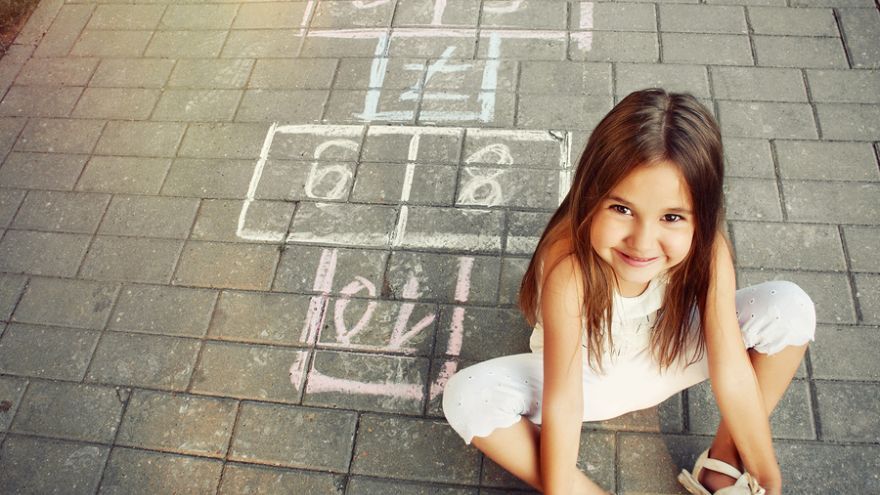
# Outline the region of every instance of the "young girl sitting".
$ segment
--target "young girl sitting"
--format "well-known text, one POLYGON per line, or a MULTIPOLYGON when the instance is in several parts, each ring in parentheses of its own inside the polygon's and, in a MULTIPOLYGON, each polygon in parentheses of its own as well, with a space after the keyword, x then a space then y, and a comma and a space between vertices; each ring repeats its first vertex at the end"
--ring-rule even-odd
POLYGON ((683 470, 678 479, 691 494, 780 494, 781 476, 772 444, 768 417, 790 383, 815 332, 815 312, 810 298, 793 283, 773 281, 737 290, 731 249, 725 235, 723 208, 723 158, 719 127, 712 116, 693 96, 652 89, 632 93, 615 106, 594 130, 581 157, 571 189, 545 229, 522 282, 518 303, 534 330, 530 340, 531 353, 496 358, 462 370, 451 378, 442 397, 445 415, 456 432, 504 468, 539 491, 558 495, 606 493, 576 468, 581 422, 604 420, 658 404, 670 396, 709 377, 722 419, 710 448, 699 457, 692 472, 683 470))

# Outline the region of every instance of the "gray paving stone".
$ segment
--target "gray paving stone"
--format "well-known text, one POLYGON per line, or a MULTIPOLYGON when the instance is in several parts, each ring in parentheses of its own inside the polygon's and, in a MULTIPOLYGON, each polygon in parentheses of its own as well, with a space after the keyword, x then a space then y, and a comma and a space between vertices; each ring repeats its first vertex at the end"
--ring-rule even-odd
POLYGON ((40 382, 32 382, 26 392, 11 428, 14 432, 46 435, 68 439, 107 443, 112 442, 121 419, 124 402, 119 390, 115 388, 57 382, 40 382), (88 404, 89 408, 84 408, 81 404, 88 404))
POLYGON ((17 74, 32 54, 34 47, 27 45, 14 45, 9 48, 4 56, 5 63, 0 66, 0 88, 5 92, 10 88, 17 74))
POLYGON ((660 4, 659 9, 659 22, 661 32, 678 32, 736 34, 747 34, 747 30, 745 14, 743 7, 675 4, 660 4), (699 22, 693 21, 699 18, 699 22))
POLYGON ((584 63, 537 61, 526 61, 522 63, 519 87, 520 93, 544 93, 590 95, 611 95, 611 65, 606 63, 584 63))
MULTIPOLYGON (((377 287, 382 287, 382 296, 393 293, 393 288, 386 289, 383 282, 385 266, 388 255, 388 251, 338 248, 326 248, 307 246, 291 246, 283 252, 276 275, 273 290, 289 292, 321 292, 325 290, 329 294, 339 294, 342 289, 358 277, 369 281, 377 287), (326 280, 326 286, 321 284, 321 280, 326 280), (328 281, 322 275, 330 275, 328 281), (325 271, 332 267, 332 271, 325 271)), ((407 281, 403 280, 400 286, 400 290, 407 281)), ((422 293, 427 289, 421 287, 422 293)))
POLYGON ((154 120, 207 122, 220 121, 231 121, 236 111, 238 104, 242 97, 242 90, 223 90, 219 89, 205 90, 181 89, 169 89, 164 91, 152 115, 154 120))
POLYGON ((338 409, 351 409, 361 411, 391 412, 416 415, 421 414, 424 406, 424 391, 429 372, 429 359, 398 356, 388 356, 327 351, 316 351, 305 389, 303 404, 338 409))
POLYGON ((733 228, 738 265, 742 267, 845 271, 846 265, 839 232, 836 226, 824 225, 735 222, 733 228))
POLYGON ((354 474, 372 475, 410 480, 477 484, 479 477, 480 458, 477 449, 466 447, 463 441, 445 422, 412 418, 365 415, 361 417, 355 452, 350 471, 354 474), (422 462, 432 458, 432 462, 422 462))
POLYGON ((791 36, 770 36, 756 35, 752 37, 756 55, 756 64, 761 66, 828 69, 835 68, 847 68, 848 66, 841 42, 838 38, 801 37, 791 36))
POLYGON ((95 87, 122 87, 145 88, 160 88, 164 87, 175 64, 175 60, 152 58, 102 58, 98 67, 93 76, 89 81, 89 85, 95 87))
POLYGON ((543 29, 564 29, 566 25, 566 6, 564 2, 542 2, 538 0, 525 0, 519 4, 517 9, 510 11, 509 3, 499 0, 484 0, 480 23, 483 28, 493 27, 510 28, 543 29))
POLYGON ((880 450, 874 445, 839 445, 811 442, 807 443, 780 443, 778 457, 782 470, 783 480, 786 480, 786 489, 796 493, 809 493, 818 494, 853 491, 860 493, 870 493, 880 489, 880 482, 874 477, 864 474, 875 471, 880 464, 877 460, 880 455, 880 450))
MULTIPOLYGON (((34 43, 39 39, 39 44, 34 52, 34 56, 45 57, 66 56, 76 42, 79 35, 95 9, 95 5, 77 5, 67 4, 61 6, 48 30, 42 29, 34 29, 38 32, 31 33, 34 43)), ((24 41, 23 37, 29 33, 25 32, 19 37, 24 41)), ((25 26, 25 31, 30 27, 30 23, 25 26)))
POLYGON ((109 447, 50 439, 10 435, 3 444, 0 454, 0 486, 12 493, 94 493, 97 489, 110 448, 109 447), (45 468, 52 465, 52 469, 45 468))
POLYGON ((749 19, 753 32, 760 35, 822 36, 840 37, 832 9, 794 8, 749 6, 748 11, 749 19))
POLYGON ((589 427, 605 430, 624 431, 635 431, 665 433, 680 433, 684 431, 684 422, 682 400, 682 393, 677 393, 658 405, 650 408, 631 412, 618 417, 603 421, 589 423, 589 427))
POLYGON ((50 153, 25 153, 11 152, 0 170, 0 182, 6 187, 17 187, 31 189, 56 189, 69 190, 73 188, 86 162, 87 156, 50 153))
POLYGON ((12 86, 0 103, 0 115, 7 116, 56 117, 65 117, 69 115, 82 91, 80 87, 48 87, 26 86, 12 86))
MULTIPOLYGON (((141 30, 85 30, 81 34, 70 51, 70 55, 79 56, 108 57, 138 57, 142 55, 153 34, 153 31, 141 30)), ((55 52, 51 55, 67 54, 55 52)))
MULTIPOLYGON (((393 204, 401 202, 403 189, 407 174, 408 165, 388 163, 362 163, 358 168, 357 177, 352 189, 351 197, 352 201, 385 204, 393 204)), ((410 197, 406 204, 449 206, 453 205, 458 171, 457 167, 429 164, 417 164, 412 166, 412 177, 410 197)))
MULTIPOLYGON (((324 75, 325 70, 318 70, 316 76, 317 81, 323 82, 326 76, 328 81, 333 78, 333 88, 352 90, 356 89, 379 88, 394 90, 408 89, 417 84, 423 77, 428 63, 425 59, 396 57, 392 58, 378 57, 374 58, 343 58, 339 60, 335 78, 330 74, 324 75), (384 73, 379 72, 382 84, 378 84, 379 78, 372 75, 374 65, 379 70, 384 67, 384 73)), ((292 61, 278 61, 282 63, 292 63, 294 68, 299 67, 299 63, 313 63, 324 64, 327 59, 304 59, 292 61)), ((300 74, 289 79, 300 84, 300 79, 307 79, 306 75, 300 74)), ((486 63, 482 61, 466 61, 473 64, 486 63)), ((458 62, 449 61, 449 64, 458 65, 458 62)), ((441 78, 444 74, 437 74, 436 78, 441 78)))
POLYGON ((836 441, 875 443, 880 436, 880 403, 880 389, 880 384, 845 382, 833 382, 817 381, 815 385, 820 417, 822 422, 822 430, 823 438, 836 441), (861 411, 853 415, 852 411, 861 411))
POLYGON ((258 158, 269 126, 263 124, 218 123, 214 124, 190 124, 182 144, 178 152, 178 156, 185 157, 226 158, 258 158))
POLYGON ((857 181, 880 181, 880 174, 873 148, 867 143, 820 142, 814 141, 780 141, 775 142, 780 174, 783 179, 800 179, 830 181, 852 180, 857 181))
POLYGON ((27 278, 19 275, 3 274, 0 277, 0 321, 8 321, 26 285, 27 278))
MULTIPOLYGON (((412 134, 407 132, 391 133, 384 131, 382 127, 370 127, 367 131, 361 153, 361 161, 396 162, 407 162, 411 161, 408 148, 412 140, 412 134)), ((415 155, 415 160, 434 163, 457 163, 459 159, 462 137, 459 131, 454 133, 438 134, 425 133, 419 136, 418 149, 415 155)))
POLYGON ((341 28, 364 27, 385 27, 390 26, 394 5, 390 3, 369 6, 370 4, 361 7, 344 0, 328 0, 318 5, 312 17, 310 24, 311 28, 341 28))
POLYGON ((295 57, 302 41, 302 36, 299 30, 264 29, 233 30, 229 32, 228 38, 223 46, 221 57, 240 58, 288 58, 295 57))
MULTIPOLYGON (((440 58, 450 47, 454 47, 451 52, 457 57, 469 57, 476 51, 477 37, 439 38, 392 36, 388 51, 389 57, 432 58, 440 58)), ((303 55, 319 56, 323 53, 342 58, 346 52, 359 56, 367 57, 375 53, 377 43, 373 40, 357 40, 347 41, 336 39, 328 39, 319 44, 318 40, 307 39, 303 49, 303 55)))
POLYGON ((76 191, 82 191, 127 194, 157 195, 171 165, 171 159, 132 157, 100 156, 93 156, 86 165, 76 185, 76 191))
POLYGON ((880 197, 880 183, 842 182, 783 181, 783 192, 789 219, 794 221, 869 224, 877 224, 876 206, 880 197))
POLYGON ((867 141, 875 140, 880 133, 880 105, 838 104, 816 104, 816 110, 823 138, 835 140, 844 140, 867 141))
POLYGON ((521 282, 528 265, 530 259, 518 258, 503 258, 501 265, 501 279, 499 291, 499 304, 517 304, 521 282))
MULTIPOLYGON (((463 59, 451 60, 444 58, 445 62, 440 65, 440 60, 432 59, 425 62, 418 61, 414 63, 427 70, 427 66, 446 68, 432 71, 430 77, 425 72, 426 80, 424 84, 425 94, 433 94, 434 90, 449 89, 455 89, 465 92, 480 92, 483 88, 484 76, 488 70, 495 74, 492 83, 486 88, 493 88, 501 94, 515 91, 517 87, 517 74, 520 63, 512 60, 477 60, 463 59), (445 70, 457 66, 458 70, 445 70)), ((408 72, 408 78, 421 74, 413 70, 415 66, 410 65, 408 72)), ((383 88, 390 89, 388 85, 388 75, 382 83, 383 88)), ((412 82, 404 88, 410 88, 416 84, 412 82)), ((391 59, 392 63, 396 59, 391 59)))
MULTIPOLYGON (((324 121, 328 123, 361 123, 365 120, 379 120, 379 118, 374 118, 367 111, 366 105, 367 91, 334 90, 330 94, 324 113, 324 121)), ((383 121, 394 122, 413 122, 417 105, 415 101, 399 102, 400 93, 381 91, 375 111, 383 121)))
POLYGON ((569 58, 576 61, 583 60, 589 61, 654 63, 659 61, 659 45, 657 33, 604 31, 591 34, 589 44, 579 44, 575 41, 569 45, 569 58))
POLYGON ((201 30, 197 31, 183 31, 157 31, 152 37, 144 53, 145 57, 172 58, 214 58, 220 54, 227 36, 227 31, 216 30, 212 31, 201 30))
POLYGON ((22 190, 2 189, 0 192, 0 227, 4 228, 9 226, 23 201, 27 191, 22 190))
MULTIPOLYGON (((191 239, 211 241, 246 242, 253 239, 238 235, 238 222, 245 202, 241 201, 219 200, 203 200, 192 232, 191 239)), ((281 240, 286 233, 295 209, 295 203, 274 201, 258 201, 249 203, 244 229, 254 228, 261 232, 275 233, 277 240, 281 240)), ((253 242, 263 242, 257 239, 253 242)))
MULTIPOLYGON (((810 359, 812 367, 812 377, 816 379, 835 380, 869 381, 880 382, 880 364, 872 351, 877 348, 872 344, 880 343, 880 335, 875 327, 861 327, 820 325, 817 329, 816 340, 810 347, 810 359)), ((834 417, 829 419, 834 422, 834 417)))
POLYGON ((381 493, 391 495, 478 495, 477 488, 456 487, 433 484, 432 485, 402 482, 398 480, 388 480, 357 476, 349 478, 346 491, 347 495, 368 495, 376 493, 381 493))
POLYGON ((121 424, 116 444, 131 447, 137 447, 188 454, 222 458, 226 453, 237 411, 237 401, 220 399, 135 390, 132 396, 121 424))
MULTIPOLYGON (((429 0, 418 0, 398 4, 395 10, 393 22, 393 26, 429 26, 434 25, 434 3, 429 0)), ((453 0, 442 13, 440 20, 443 26, 476 27, 479 18, 480 4, 479 0, 453 0)))
POLYGON ((254 172, 254 163, 248 160, 188 159, 175 159, 172 164, 161 191, 163 195, 178 196, 188 196, 204 198, 245 198, 247 194, 247 188, 254 172))
POLYGON ((459 176, 458 196, 455 202, 456 206, 505 206, 523 208, 553 210, 560 202, 560 173, 554 170, 540 169, 522 169, 475 167, 462 167, 459 176))
POLYGON ((217 292, 208 290, 161 286, 126 286, 121 292, 108 326, 109 329, 137 332, 196 337, 204 336, 207 331, 217 297, 217 292))
POLYGON ((791 69, 763 68, 753 67, 712 67, 712 79, 715 97, 719 99, 744 100, 759 100, 789 102, 807 102, 807 96, 802 75, 799 70, 791 69))
POLYGON ((71 59, 58 57, 60 58, 33 58, 26 62, 16 79, 16 84, 23 85, 46 86, 86 86, 98 64, 99 59, 91 58, 79 58, 71 59))
POLYGON ((229 456, 229 460, 322 470, 344 473, 348 470, 355 433, 357 417, 354 412, 264 404, 246 402, 242 404, 229 456))
POLYGON ((689 93, 699 98, 709 98, 710 94, 706 68, 700 65, 662 64, 631 64, 619 63, 616 68, 616 87, 615 95, 619 98, 625 96, 634 91, 650 87, 661 87, 671 92, 684 92, 689 93))
POLYGON ((255 343, 291 345, 306 343, 301 334, 302 328, 307 320, 310 298, 302 295, 274 294, 222 291, 209 328, 209 334, 212 338, 255 343))
POLYGON ((113 155, 154 156, 170 157, 174 155, 180 143, 185 131, 185 124, 169 123, 118 121, 112 121, 107 124, 95 149, 95 153, 113 155), (149 139, 140 139, 144 136, 149 136, 149 139))
POLYGON ((86 377, 86 381, 182 391, 186 388, 194 367, 199 347, 199 341, 193 339, 112 332, 108 332, 101 338, 86 377))
POLYGON ((227 288, 255 290, 268 290, 271 284, 278 258, 278 249, 274 246, 252 245, 236 243, 224 243, 197 241, 189 241, 185 246, 171 283, 204 287, 227 288), (226 268, 221 273, 216 270, 217 263, 221 263, 226 268))
POLYGON ((168 87, 176 87, 200 89, 235 89, 242 88, 247 84, 249 76, 254 65, 254 60, 244 59, 183 59, 176 64, 168 82, 168 87))
POLYGON ((230 397, 291 403, 300 401, 300 391, 291 385, 289 370, 292 364, 297 360, 299 353, 296 349, 270 346, 213 342, 204 343, 200 359, 192 380, 191 390, 197 393, 230 397))
MULTIPOLYGON (((314 59, 258 59, 248 82, 248 88, 269 89, 327 89, 331 86, 339 61, 329 58, 316 58, 314 59)), ((350 63, 361 62, 371 64, 370 60, 344 59, 350 63)), ((284 4, 249 4, 255 6, 271 6, 284 4)), ((337 77, 337 87, 342 73, 341 68, 337 77)))
POLYGON ((265 29, 296 28, 301 26, 306 6, 299 2, 292 3, 254 3, 241 5, 232 24, 233 29, 265 29))
MULTIPOLYGON (((418 299, 418 294, 409 297, 406 303, 385 300, 365 299, 352 299, 348 296, 328 300, 322 316, 324 324, 321 328, 318 340, 321 345, 332 348, 400 353, 424 356, 430 355, 437 323, 437 308, 432 304, 419 303, 413 302, 418 299)), ((303 322, 302 332, 305 336, 308 320, 304 315, 295 321, 303 322)), ((359 281, 362 285, 365 279, 359 281)))
POLYGON ((520 98, 518 103, 517 120, 517 127, 545 129, 549 128, 553 129, 566 128, 592 129, 612 107, 612 99, 607 96, 591 97, 556 95, 528 95, 520 98))
POLYGON ((570 3, 571 14, 569 21, 569 30, 620 31, 649 31, 653 32, 657 30, 657 23, 655 9, 651 4, 629 3, 618 3, 604 2, 588 3, 570 3), (593 25, 584 25, 584 21, 591 18, 593 25), (584 8, 589 4, 590 14, 584 8))
POLYGON ((11 117, 12 118, 0 118, 0 154, 4 155, 11 149, 28 119, 11 117))
POLYGON ((256 89, 245 91, 239 108, 234 120, 244 122, 277 121, 300 122, 320 122, 325 103, 328 98, 329 91, 309 90, 269 90, 256 89))
POLYGON ((103 329, 109 317, 112 303, 116 298, 118 290, 115 285, 84 281, 34 277, 30 279, 25 293, 18 305, 12 319, 19 322, 68 326, 91 329, 103 329))
POLYGON ((771 280, 786 280, 797 283, 810 297, 814 301, 818 323, 856 323, 852 296, 847 275, 842 273, 791 271, 743 269, 738 271, 739 287, 745 287, 771 280))
POLYGON ((485 210, 448 208, 412 207, 409 211, 406 229, 400 242, 401 247, 442 249, 447 251, 466 252, 499 252, 500 246, 503 216, 498 210, 485 210))
POLYGON ((52 276, 72 277, 76 275, 79 265, 89 246, 91 236, 78 234, 38 232, 19 230, 9 230, 0 242, 0 270, 8 272, 52 276))
POLYGON ((743 35, 727 34, 694 34, 662 33, 663 61, 675 63, 734 65, 753 65, 752 54, 748 37, 743 35))
POLYGON ((80 270, 79 275, 86 279, 129 281, 148 283, 168 283, 183 245, 181 240, 158 239, 106 236, 98 236, 93 240, 80 270))
POLYGON ((189 198, 154 197, 148 196, 130 196, 116 195, 112 199, 97 233, 108 235, 120 235, 183 239, 187 237, 198 207, 198 200, 189 198))
POLYGON ((414 277, 419 283, 418 289, 421 293, 419 300, 423 301, 428 300, 453 303, 457 300, 464 302, 456 294, 457 285, 461 283, 464 294, 460 294, 469 302, 476 304, 485 303, 494 303, 497 296, 497 287, 500 261, 496 257, 480 256, 460 256, 426 253, 416 253, 401 251, 394 251, 390 257, 388 269, 388 287, 391 297, 402 298, 405 286, 414 277))
POLYGON ((19 324, 11 324, 6 329, 0 342, 0 370, 5 373, 43 378, 79 381, 83 378, 99 337, 99 332, 55 327, 47 327, 19 324))
MULTIPOLYGON (((504 41, 500 50, 505 58, 519 60, 566 60, 566 39, 561 35, 557 38, 536 39, 522 38, 511 38, 504 41)), ((479 38, 477 44, 477 58, 490 59, 497 58, 491 55, 492 36, 484 32, 479 38)))
POLYGON ((246 493, 269 493, 289 495, 294 495, 304 493, 319 495, 342 495, 345 484, 345 480, 342 475, 306 471, 288 470, 234 463, 226 463, 221 484, 219 488, 218 495, 232 495, 246 493))
POLYGON ((816 139, 818 136, 811 107, 804 103, 739 102, 733 101, 718 101, 719 113, 723 134, 738 137, 801 139, 816 139))
MULTIPOLYGON (((530 352, 528 344, 532 329, 526 322, 518 309, 505 309, 465 307, 463 319, 461 323, 462 328, 460 357, 467 360, 482 361, 506 355, 530 352)), ((435 356, 443 356, 448 350, 453 328, 453 315, 455 307, 442 305, 439 321, 439 329, 434 351, 435 356)))
MULTIPOLYGON (((725 175, 733 177, 748 177, 770 179, 774 179, 776 175, 772 156, 769 141, 760 139, 724 138, 725 166, 725 175)), ((783 142, 777 140, 777 144, 783 142)))
MULTIPOLYGON (((326 243, 337 245, 348 245, 374 247, 383 247, 390 243, 397 215, 396 208, 386 206, 372 205, 301 202, 294 216, 290 229, 289 242, 326 243)), ((413 219, 413 209, 410 209, 410 223, 413 219)), ((409 245, 405 236, 401 245, 409 245)))
POLYGON ((44 230, 77 233, 94 233, 110 200, 110 195, 104 194, 73 193, 54 191, 31 191, 22 204, 11 226, 15 228, 44 230))
POLYGON ((782 221, 782 215, 779 196, 776 181, 772 180, 745 178, 729 178, 725 183, 724 188, 726 203, 726 214, 729 220, 747 220, 782 221))
POLYGON ((793 0, 790 2, 792 7, 800 7, 804 6, 809 7, 872 7, 872 0, 793 0))
POLYGON ((812 100, 818 102, 849 103, 880 103, 880 71, 874 70, 805 70, 809 83, 812 100), (840 90, 846 88, 845 92, 840 90))
POLYGON ((617 490, 622 493, 641 493, 645 492, 671 494, 685 493, 675 478, 682 468, 690 470, 698 454, 709 446, 709 439, 694 436, 664 435, 637 433, 620 433, 617 438, 617 490))
POLYGON ((846 44, 854 68, 880 68, 880 15, 875 7, 870 10, 856 9, 842 9, 838 10, 846 44))
POLYGON ((8 428, 20 404, 22 396, 27 385, 27 380, 11 377, 5 377, 0 377, 0 431, 6 431, 8 428))
MULTIPOLYGON (((815 439, 814 419, 810 402, 810 395, 808 383, 803 380, 793 380, 771 415, 770 424, 774 438, 815 439)), ((720 415, 711 389, 708 380, 688 390, 689 408, 689 432, 707 435, 714 435, 720 419, 720 415)))
MULTIPOLYGON (((615 468, 614 464, 615 438, 613 433, 600 432, 583 429, 580 436, 580 449, 578 453, 577 467, 591 479, 605 489, 615 490, 615 468)), ((502 488, 531 490, 529 486, 504 470, 488 458, 484 456, 481 480, 481 485, 502 488)))
POLYGON ((125 30, 151 30, 156 28, 165 8, 161 5, 110 5, 98 5, 86 27, 93 30, 110 30, 114 29, 125 30))
POLYGON ((89 153, 93 148, 105 124, 103 121, 95 120, 67 119, 31 119, 22 132, 16 144, 15 149, 21 151, 37 151, 57 153, 89 153))
POLYGON ((527 255, 533 253, 541 236, 551 216, 544 212, 525 212, 511 211, 508 218, 508 228, 506 240, 505 251, 507 253, 527 255))
POLYGON ((880 272, 880 261, 876 256, 876 247, 880 242, 880 232, 877 228, 867 227, 846 226, 844 229, 844 236, 850 263, 850 270, 857 272, 880 272))
POLYGON ((872 274, 857 274, 854 276, 856 289, 856 297, 858 298, 863 321, 874 324, 880 323, 880 291, 880 275, 872 274))
POLYGON ((205 494, 214 493, 220 480, 223 465, 220 461, 201 458, 157 453, 147 451, 116 447, 113 451, 106 466, 99 493, 115 495, 145 495, 157 493, 182 493, 205 494))
POLYGON ((159 25, 160 29, 200 30, 205 29, 226 29, 230 27, 238 9, 237 5, 210 4, 204 5, 176 5, 172 4, 167 7, 159 25))

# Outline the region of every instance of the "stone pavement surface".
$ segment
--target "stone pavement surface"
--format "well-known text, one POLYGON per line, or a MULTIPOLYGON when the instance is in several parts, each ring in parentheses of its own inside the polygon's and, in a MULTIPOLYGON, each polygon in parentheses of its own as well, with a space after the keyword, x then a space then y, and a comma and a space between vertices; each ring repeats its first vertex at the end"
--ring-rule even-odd
MULTIPOLYGON (((125 493, 494 494, 527 490, 455 435, 442 418, 438 399, 449 374, 474 362, 527 349, 528 329, 514 306, 519 281, 545 222, 564 194, 576 156, 599 118, 629 91, 651 85, 691 92, 718 114, 726 140, 728 223, 737 251, 741 286, 775 278, 796 281, 815 298, 819 322, 817 340, 771 421, 788 494, 880 493, 880 214, 880 12, 873 0, 708 0, 704 2, 590 2, 555 0, 337 0, 299 1, 42 0, 0 68, 0 493, 125 493)), ((674 478, 708 443, 719 419, 707 384, 674 396, 658 407, 583 427, 580 465, 591 477, 616 493, 682 493, 674 478)))

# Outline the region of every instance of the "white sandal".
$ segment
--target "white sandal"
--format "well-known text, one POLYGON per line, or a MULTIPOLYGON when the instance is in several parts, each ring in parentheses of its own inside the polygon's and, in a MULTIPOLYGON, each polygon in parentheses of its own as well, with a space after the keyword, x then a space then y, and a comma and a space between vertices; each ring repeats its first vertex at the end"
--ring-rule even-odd
POLYGON ((753 476, 746 472, 742 473, 732 466, 722 461, 708 457, 709 448, 698 457, 691 474, 683 469, 677 479, 690 494, 697 495, 765 495, 765 489, 760 486, 753 476), (699 481, 700 472, 704 469, 715 471, 729 476, 737 480, 735 484, 721 489, 713 493, 709 492, 699 481))

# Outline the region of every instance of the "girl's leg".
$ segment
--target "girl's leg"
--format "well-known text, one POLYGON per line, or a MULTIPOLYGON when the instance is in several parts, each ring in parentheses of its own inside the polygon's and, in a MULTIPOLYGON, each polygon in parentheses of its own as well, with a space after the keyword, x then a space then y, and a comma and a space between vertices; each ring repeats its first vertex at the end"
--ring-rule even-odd
MULTIPOLYGON (((762 354, 752 349, 748 351, 760 388, 766 411, 770 414, 780 400, 795 374, 807 348, 807 344, 799 346, 790 346, 775 354, 769 355, 762 354)), ((742 463, 726 425, 722 419, 719 426, 710 450, 710 457, 727 463, 740 468, 742 463)), ((729 476, 710 470, 703 470, 701 483, 711 492, 732 484, 736 481, 729 476)))
MULTIPOLYGON (((507 428, 496 429, 488 437, 474 437, 472 443, 487 456, 505 469, 537 490, 543 492, 540 473, 540 430, 535 424, 523 417, 519 422, 507 428)), ((574 493, 581 495, 603 495, 608 494, 592 481, 583 473, 578 470, 575 478, 574 493)))

